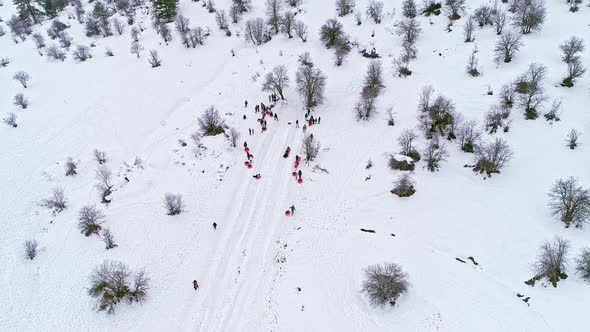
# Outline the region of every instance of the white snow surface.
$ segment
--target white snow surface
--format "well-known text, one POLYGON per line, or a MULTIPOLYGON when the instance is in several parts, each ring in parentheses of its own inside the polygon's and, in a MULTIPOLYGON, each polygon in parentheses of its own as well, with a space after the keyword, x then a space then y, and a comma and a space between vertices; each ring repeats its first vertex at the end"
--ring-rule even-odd
MULTIPOLYGON (((356 122, 353 112, 368 61, 354 50, 340 68, 333 65, 333 51, 324 49, 317 34, 324 21, 335 16, 334 0, 304 0, 297 18, 309 25, 310 37, 306 43, 280 35, 261 47, 247 44, 240 32, 245 19, 264 15, 264 1, 254 0, 254 8, 240 23, 229 26, 234 35, 227 38, 201 3, 183 0, 178 4, 193 26, 209 27, 212 34, 203 47, 184 49, 176 32, 169 46, 163 44, 151 26, 149 14, 138 14, 136 24, 146 28, 139 39, 145 50, 139 59, 129 52, 130 26, 122 36, 86 38, 82 26, 68 16, 73 6, 60 15, 76 45, 94 43, 92 59, 78 64, 70 54, 63 64, 38 55, 31 38, 15 45, 8 33, 0 39, 0 57, 9 57, 10 65, 0 69, 0 110, 18 113, 18 128, 0 126, 0 295, 0 331, 588 331, 585 313, 590 304, 590 285, 575 275, 573 259, 590 241, 589 227, 565 229, 547 210, 547 193, 555 179, 575 175, 586 188, 590 185, 588 136, 590 132, 589 74, 569 89, 559 86, 566 69, 560 58, 559 44, 574 34, 590 45, 589 8, 582 4, 578 13, 570 13, 564 1, 547 1, 548 15, 542 31, 523 37, 524 46, 511 63, 497 65, 492 59, 496 35, 492 28, 476 29, 475 34, 482 77, 472 78, 465 73, 465 64, 474 44, 464 43, 461 18, 450 33, 446 31, 447 17, 417 17, 423 30, 412 75, 404 79, 394 76, 391 60, 402 49, 393 24, 401 18, 401 0, 385 0, 386 17, 379 26, 367 19, 358 27, 352 14, 339 19, 352 39, 368 49, 374 46, 382 57, 386 89, 379 99, 378 114, 368 122, 356 122), (472 164, 472 155, 461 152, 455 143, 447 143, 451 155, 438 172, 428 172, 420 161, 413 173, 417 192, 405 200, 391 194, 392 182, 401 174, 387 168, 388 155, 399 151, 396 139, 404 129, 416 127, 417 97, 422 86, 432 85, 438 93, 451 98, 464 117, 482 122, 484 113, 496 102, 500 87, 522 73, 532 61, 547 65, 546 95, 563 100, 561 121, 525 120, 520 109, 513 110, 510 132, 491 135, 506 138, 516 154, 503 172, 486 179, 463 165, 472 164), (90 273, 106 259, 124 261, 133 271, 145 267, 152 285, 144 304, 119 304, 114 315, 94 311, 94 300, 87 295, 90 273), (312 111, 322 122, 308 129, 322 144, 317 161, 301 165, 304 182, 299 185, 292 176, 294 155, 300 152, 303 133, 293 122, 303 122, 304 107, 294 87, 297 56, 306 50, 328 78, 324 103, 312 111), (365 267, 382 262, 398 262, 408 274, 412 285, 393 308, 373 308, 360 291, 365 267), (539 245, 557 235, 572 242, 569 276, 555 288, 545 283, 526 286, 539 245), (291 82, 285 97, 275 108, 280 121, 268 120, 270 130, 261 134, 253 105, 268 101, 268 93, 260 91, 262 76, 279 63, 287 65, 291 82), (198 128, 197 119, 210 104, 218 108, 228 124, 241 130, 239 148, 231 148, 223 136, 203 138, 199 149, 190 137, 198 128), (77 211, 89 203, 102 208, 119 247, 107 251, 98 236, 85 237, 77 230, 77 211), (94 148, 105 151, 116 181, 111 204, 103 205, 96 190, 94 148), (57 186, 64 187, 69 207, 55 216, 39 204, 57 186), (177 216, 167 216, 162 206, 165 192, 183 194, 187 211, 177 216), (35 238, 42 249, 33 261, 24 259, 23 242, 35 238), (572 127, 582 132, 580 147, 568 150, 563 139, 572 127), (65 177, 64 162, 70 156, 79 162, 77 177, 65 177), (162 67, 152 69, 147 62, 148 50, 156 48, 163 60, 162 67), (18 110, 11 98, 21 91, 31 100, 28 109, 18 110), (11 76, 22 69, 33 77, 25 90, 11 76), (246 140, 254 157, 252 170, 245 167, 242 141, 246 140), (396 112, 396 126, 387 126, 385 110, 391 104, 396 112), (105 46, 114 49, 115 57, 104 57, 105 46), (287 145, 292 148, 290 159, 281 158, 287 145), (480 265, 456 261, 472 256, 480 265), (144 169, 132 165, 136 156, 143 160, 144 169), (284 213, 293 204, 296 215, 287 218, 284 213), (531 297, 527 306, 516 293, 531 297), (192 290, 193 278, 199 281, 199 291, 192 290), (375 234, 360 232, 360 228, 375 229, 375 234), (487 97, 488 85, 497 93, 487 97), (374 166, 365 170, 368 159, 374 166)), ((0 15, 6 22, 16 7, 5 0, 0 15)), ((228 9, 231 0, 217 0, 216 7, 228 9)), ((469 12, 485 1, 474 0, 468 3, 469 12)), ((46 20, 34 29, 44 32, 51 22, 46 20)), ((357 0, 357 10, 364 10, 367 0, 357 0)), ((584 52, 583 63, 590 66, 590 52, 584 52)), ((421 137, 417 145, 424 147, 427 141, 421 137)))

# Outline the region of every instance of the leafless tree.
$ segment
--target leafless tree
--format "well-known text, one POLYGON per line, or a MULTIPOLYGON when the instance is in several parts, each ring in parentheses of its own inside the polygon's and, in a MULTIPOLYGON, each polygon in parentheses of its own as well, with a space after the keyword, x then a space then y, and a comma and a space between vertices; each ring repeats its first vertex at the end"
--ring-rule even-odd
POLYGON ((162 22, 159 26, 159 33, 162 39, 165 43, 167 46, 172 39, 172 34, 170 29, 167 24, 163 23, 162 22))
POLYGON ((478 60, 476 56, 476 50, 474 49, 468 59, 468 63, 466 68, 467 72, 470 76, 475 77, 480 76, 481 74, 478 67, 478 60))
POLYGON ((415 44, 422 32, 422 30, 417 20, 413 19, 406 18, 396 23, 397 30, 397 34, 402 38, 402 44, 415 45, 415 44))
POLYGON ((228 30, 229 26, 227 16, 225 10, 221 9, 220 9, 216 11, 216 15, 215 15, 217 26, 218 24, 219 29, 226 31, 228 30))
POLYGON ((465 152, 471 153, 475 151, 475 148, 479 142, 482 134, 481 130, 478 127, 477 121, 473 120, 464 122, 459 127, 457 131, 457 141, 459 142, 461 150, 465 152))
POLYGON ((296 21, 294 26, 295 34, 300 38, 302 42, 306 42, 307 41, 308 33, 308 29, 306 25, 301 21, 296 21))
POLYGON ((566 179, 558 179, 554 184, 549 193, 549 205, 552 215, 559 217, 561 221, 565 223, 566 228, 573 224, 576 227, 582 227, 582 225, 590 220, 590 190, 583 187, 579 184, 578 178, 570 177, 566 179))
POLYGON ((229 16, 231 19, 232 23, 236 24, 237 23, 240 21, 242 14, 237 6, 233 5, 231 5, 229 11, 229 16))
POLYGON ((500 103, 501 107, 506 109, 511 108, 513 107, 515 99, 515 89, 514 84, 510 83, 511 84, 506 84, 502 86, 499 96, 500 96, 500 103))
POLYGON ((465 10, 466 0, 445 0, 444 4, 444 8, 447 13, 448 17, 452 20, 457 20, 461 18, 460 13, 464 11, 465 10))
POLYGON ((265 79, 262 86, 262 91, 272 92, 278 95, 283 100, 285 99, 283 93, 285 88, 289 87, 289 79, 286 65, 280 65, 274 67, 270 72, 265 75, 265 79))
POLYGON ((176 194, 167 193, 165 196, 164 201, 164 206, 166 210, 167 215, 177 215, 183 212, 184 208, 184 203, 182 197, 182 195, 176 194))
POLYGON ((483 4, 482 5, 476 8, 473 15, 478 24, 479 27, 482 28, 486 25, 492 25, 493 13, 494 11, 489 5, 483 4))
POLYGON ((355 4, 355 0, 336 0, 336 11, 338 16, 342 17, 347 15, 353 12, 354 10, 355 4))
POLYGON ((567 278, 566 270, 568 257, 567 257, 570 246, 570 243, 562 238, 555 236, 553 243, 546 241, 540 248, 540 252, 537 260, 533 265, 533 269, 535 276, 528 282, 532 281, 531 285, 534 285, 534 281, 536 281, 545 278, 556 288, 559 280, 567 278))
POLYGON ((131 39, 132 37, 132 42, 139 42, 139 37, 141 33, 141 32, 137 27, 133 26, 130 31, 131 39))
POLYGON ((384 6, 383 2, 375 0, 369 0, 369 2, 366 9, 366 15, 372 19, 376 24, 380 24, 382 20, 383 16, 383 10, 384 6))
POLYGON ((590 248, 586 247, 587 248, 583 248, 581 253, 576 260, 576 270, 579 276, 583 279, 588 282, 590 282, 590 248))
POLYGON ((78 228, 82 234, 88 237, 93 234, 99 235, 100 230, 102 229, 101 224, 103 224, 105 220, 105 216, 96 206, 88 205, 83 207, 79 212, 78 217, 78 228))
POLYGON ((508 164, 513 155, 511 148, 505 140, 501 138, 495 138, 495 140, 476 147, 475 154, 475 161, 474 172, 485 173, 489 176, 494 173, 499 173, 502 168, 508 164))
POLYGON ((546 14, 546 10, 544 0, 516 0, 512 2, 514 3, 513 12, 513 26, 519 28, 524 35, 534 31, 540 30, 544 22, 546 14))
POLYGON ((279 34, 280 30, 282 18, 280 13, 282 6, 282 0, 266 0, 266 6, 267 22, 274 34, 279 34))
POLYGON ((123 22, 117 18, 113 18, 112 21, 113 26, 115 27, 115 31, 120 35, 122 35, 123 34, 125 30, 125 26, 123 22))
POLYGON ((94 149, 93 154, 96 160, 99 164, 103 164, 106 163, 107 159, 106 153, 103 151, 99 151, 98 149, 94 149))
POLYGON ((446 147, 443 143, 438 142, 438 140, 433 139, 429 141, 427 146, 423 152, 423 157, 427 164, 426 169, 432 172, 437 171, 440 167, 440 163, 447 160, 448 154, 446 147))
POLYGON ((112 179, 112 172, 104 165, 97 167, 96 178, 97 182, 96 187, 101 195, 101 202, 105 204, 112 202, 110 196, 112 193, 112 186, 113 188, 112 179))
POLYGON ((326 82, 326 77, 320 69, 302 65, 299 68, 296 74, 296 78, 297 90, 304 100, 305 106, 309 108, 319 105, 323 102, 324 91, 326 82))
POLYGON ((190 24, 190 20, 182 14, 178 13, 175 20, 175 27, 177 31, 181 36, 186 34, 190 29, 189 24, 190 24))
POLYGON ((158 67, 162 65, 161 64, 162 61, 158 54, 156 50, 151 50, 149 51, 150 55, 148 61, 150 64, 152 68, 158 67))
POLYGON ((346 39, 340 39, 336 44, 334 48, 334 59, 335 63, 337 66, 341 66, 343 62, 345 57, 350 53, 351 49, 350 42, 346 39))
POLYGON ((2 119, 3 123, 4 123, 9 126, 16 128, 18 126, 16 122, 16 114, 12 112, 9 112, 6 117, 2 119))
POLYGON ((417 10, 416 5, 414 0, 404 0, 402 4, 402 12, 404 17, 409 18, 415 18, 417 15, 417 10))
POLYGON ((390 192, 400 197, 409 197, 415 193, 414 181, 409 174, 402 174, 394 183, 394 188, 390 192))
POLYGON ((103 228, 102 233, 102 237, 103 241, 105 244, 105 249, 107 250, 112 249, 118 247, 118 246, 115 242, 114 237, 111 232, 109 228, 103 228))
POLYGON ((583 65, 580 57, 574 57, 567 65, 567 75, 562 84, 567 87, 573 87, 575 80, 581 77, 586 73, 586 69, 583 65))
POLYGON ((135 41, 131 43, 130 50, 131 53, 136 55, 138 59, 140 56, 140 55, 144 48, 137 42, 135 41))
POLYGON ((137 302, 143 302, 146 298, 149 287, 149 279, 143 270, 138 271, 133 278, 133 284, 130 280, 132 274, 127 265, 116 261, 104 261, 101 265, 97 266, 93 271, 90 277, 90 286, 88 290, 89 295, 97 300, 96 308, 99 312, 105 310, 110 314, 114 313, 117 304, 124 300, 130 303, 137 302))
POLYGON ((111 48, 110 47, 106 47, 105 51, 105 55, 110 57, 114 56, 114 54, 111 48))
POLYGON ((546 76, 547 68, 543 65, 536 63, 532 63, 529 67, 526 72, 519 76, 516 81, 515 90, 518 94, 518 104, 525 110, 525 119, 536 119, 538 116, 538 108, 546 99, 544 93, 543 82, 546 76))
POLYGON ((29 82, 31 78, 29 74, 23 71, 18 71, 13 75, 13 79, 20 83, 23 87, 23 88, 27 88, 28 82, 29 82))
POLYGON ((66 55, 65 52, 60 49, 57 45, 53 44, 47 48, 47 54, 48 58, 56 60, 64 61, 66 59, 66 55))
POLYGON ((24 248, 25 256, 26 258, 32 260, 37 256, 38 252, 38 248, 39 244, 36 240, 26 240, 24 244, 24 248))
POLYGON ((39 33, 34 33, 32 36, 32 38, 35 43, 36 48, 39 50, 45 47, 45 38, 39 33))
POLYGON ((573 36, 561 44, 560 48, 562 52, 562 61, 567 64, 571 63, 574 59, 579 57, 582 52, 584 51, 585 47, 583 39, 578 37, 573 36))
POLYGON ((371 305, 378 307, 388 304, 394 306, 400 295, 406 292, 409 286, 408 276, 397 263, 386 263, 385 264, 373 265, 367 267, 364 272, 365 274, 365 279, 362 285, 362 292, 368 296, 371 305))
POLYGON ((232 147, 237 147, 237 142, 240 137, 240 133, 239 132, 236 128, 232 127, 232 129, 231 127, 226 135, 226 136, 232 147))
POLYGON ((59 187, 55 187, 52 191, 51 197, 47 198, 42 201, 42 205, 48 208, 53 210, 54 214, 56 214, 64 210, 67 206, 67 200, 64 193, 63 189, 59 187))
POLYGON ((466 20, 464 26, 463 31, 464 29, 465 42, 472 42, 474 41, 473 32, 475 28, 475 20, 473 16, 469 15, 466 20))
POLYGON ((201 117, 199 117, 198 121, 201 133, 205 136, 214 136, 225 132, 225 124, 218 110, 212 105, 206 109, 201 117))
POLYGON ((519 50, 522 45, 521 38, 520 34, 512 31, 508 31, 501 35, 496 43, 494 50, 495 55, 495 59, 497 63, 503 62, 507 63, 511 62, 513 57, 519 50))
POLYGON ((487 131, 491 134, 496 133, 498 129, 507 126, 507 120, 510 114, 509 110, 496 105, 492 105, 489 111, 485 115, 485 127, 487 131))
POLYGON ((412 156, 419 155, 419 154, 415 148, 414 144, 418 137, 416 133, 411 129, 405 129, 402 133, 398 139, 398 143, 400 146, 400 154, 411 157, 416 161, 420 160, 419 156, 417 159, 412 156))
POLYGON ((73 39, 70 37, 66 31, 60 31, 57 36, 57 38, 61 47, 67 49, 71 46, 71 43, 73 39))
POLYGON ((252 6, 251 0, 231 0, 233 1, 233 5, 237 8, 240 13, 243 13, 248 11, 251 10, 252 6))
POLYGON ((295 23, 296 23, 295 16, 293 13, 288 11, 284 13, 281 20, 280 25, 281 23, 281 31, 286 34, 289 38, 293 38, 293 34, 295 23))
POLYGON ((28 99, 21 93, 17 93, 14 97, 14 105, 21 107, 22 109, 26 109, 28 107, 29 103, 28 99))
POLYGON ((247 41, 251 42, 255 45, 260 45, 267 42, 271 39, 270 33, 264 22, 264 19, 260 18, 252 19, 245 22, 244 35, 247 41))
POLYGON ((305 136, 302 141, 302 151, 305 161, 309 163, 311 161, 315 160, 317 157, 319 153, 320 149, 320 144, 318 140, 313 137, 313 135, 305 135, 305 136))
POLYGON ((207 37, 207 34, 202 27, 197 27, 193 29, 189 29, 184 35, 181 35, 183 44, 186 46, 184 47, 190 48, 188 47, 195 48, 199 45, 203 45, 207 37))
POLYGON ((65 165, 66 172, 65 175, 68 176, 72 176, 77 175, 77 163, 70 157, 67 158, 65 165))
POLYGON ((580 135, 578 131, 572 128, 568 133, 567 138, 566 140, 568 144, 567 145, 569 148, 573 150, 574 149, 578 146, 578 140, 580 135))
POLYGON ((497 35, 501 35, 503 32, 506 23, 507 15, 505 11, 501 9, 497 9, 497 10, 492 16, 492 18, 495 29, 497 35))
POLYGON ((206 0, 205 5, 205 6, 209 13, 213 13, 217 10, 215 8, 215 4, 214 0, 206 0))
POLYGON ((78 61, 83 62, 90 58, 92 58, 89 47, 84 45, 78 45, 72 54, 73 54, 73 58, 78 61))
POLYGON ((376 110, 376 102, 378 94, 375 88, 372 88, 368 86, 364 86, 361 91, 360 99, 355 106, 355 112, 357 120, 367 120, 371 118, 373 114, 376 110))

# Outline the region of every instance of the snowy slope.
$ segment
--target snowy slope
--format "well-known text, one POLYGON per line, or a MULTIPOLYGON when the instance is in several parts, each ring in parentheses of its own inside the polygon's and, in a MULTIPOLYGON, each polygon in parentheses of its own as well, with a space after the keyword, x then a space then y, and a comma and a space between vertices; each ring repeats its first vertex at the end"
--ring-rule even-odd
MULTIPOLYGON (((446 17, 418 18, 424 32, 418 43, 418 59, 412 63, 413 75, 405 79, 394 77, 391 58, 399 53, 401 42, 392 25, 401 18, 399 0, 385 2, 389 14, 379 26, 367 20, 357 27, 352 15, 339 19, 352 39, 368 49, 374 45, 382 57, 387 85, 379 100, 378 115, 367 123, 356 122, 352 111, 369 61, 353 51, 340 68, 333 65, 333 53, 322 46, 317 33, 325 20, 335 16, 333 1, 304 0, 298 17, 310 26, 308 43, 280 36, 256 48, 237 35, 242 25, 231 25, 234 36, 227 38, 199 2, 180 1, 180 9, 195 25, 211 27, 212 33, 205 46, 185 50, 176 34, 167 47, 152 30, 148 14, 137 18, 145 30, 139 38, 145 49, 140 59, 129 53, 130 34, 89 40, 75 19, 69 20, 74 44, 94 42, 93 58, 83 63, 74 62, 70 53, 63 64, 38 56, 31 39, 15 45, 8 34, 0 38, 0 57, 10 57, 11 63, 0 71, 0 113, 16 112, 19 128, 0 127, 0 183, 3 189, 0 198, 0 293, 4 295, 0 310, 0 331, 106 330, 278 331, 585 331, 584 313, 590 302, 590 285, 575 276, 570 263, 570 277, 556 287, 526 286, 539 244, 557 234, 571 241, 573 256, 590 241, 589 229, 566 229, 548 213, 546 193, 556 178, 576 175, 586 187, 590 186, 590 149, 589 76, 582 77, 572 89, 558 87, 566 68, 560 60, 559 44, 574 34, 590 44, 589 7, 581 6, 579 13, 569 13, 564 1, 547 1, 548 15, 543 30, 524 37, 524 46, 511 63, 495 65, 492 52, 496 36, 491 29, 475 30, 483 76, 471 79, 463 69, 473 46, 463 42, 462 18, 449 34, 446 17), (451 99, 466 118, 480 120, 498 96, 486 96, 488 85, 495 91, 524 71, 532 61, 548 66, 547 96, 564 99, 561 121, 551 124, 541 118, 529 121, 514 110, 510 132, 495 134, 507 139, 515 151, 514 158, 503 172, 485 180, 463 166, 473 158, 450 143, 450 158, 437 173, 427 172, 419 162, 414 172, 417 194, 404 200, 389 193, 398 174, 387 168, 387 154, 398 152, 397 138, 404 129, 416 127, 417 93, 427 84, 451 99), (287 145, 298 154, 303 132, 287 122, 302 121, 304 110, 293 83, 299 53, 309 51, 315 63, 328 77, 325 103, 313 111, 323 120, 309 129, 323 146, 317 162, 302 166, 304 182, 298 185, 292 176, 292 160, 281 156, 287 145), (118 306, 115 315, 94 312, 94 302, 86 293, 91 270, 105 259, 121 260, 134 269, 145 267, 152 281, 146 303, 118 306), (77 229, 77 212, 85 204, 100 204, 94 177, 93 148, 106 151, 116 181, 112 204, 102 207, 119 246, 107 251, 98 237, 85 238, 77 229), (394 308, 373 309, 360 291, 365 266, 384 262, 398 262, 410 276, 411 287, 394 308), (242 148, 232 149, 222 136, 203 139, 197 156, 190 135, 197 130, 197 117, 210 105, 216 105, 229 125, 237 127, 254 154, 254 169, 245 168, 242 148), (252 105, 269 100, 260 89, 261 77, 279 63, 287 65, 292 84, 275 108, 280 121, 269 120, 269 130, 261 135, 252 105), (63 186, 69 201, 69 208, 56 216, 38 204, 56 185, 63 186), (183 194, 187 212, 175 217, 166 216, 161 202, 166 192, 183 194), (22 242, 37 238, 42 250, 32 262, 22 257, 22 242), (583 132, 581 146, 573 151, 566 148, 564 138, 571 127, 583 132), (65 177, 63 165, 68 156, 80 161, 77 177, 65 177), (32 75, 31 85, 24 90, 11 77, 19 69, 32 75), (148 49, 157 49, 164 62, 161 68, 152 69, 147 62, 148 49), (11 98, 21 91, 32 101, 28 109, 18 111, 11 98), (397 113, 396 127, 387 126, 385 109, 391 104, 397 113), (462 264, 454 259, 473 256, 480 265, 462 264), (295 216, 286 218, 283 212, 291 205, 298 207, 295 216), (136 156, 144 160, 144 169, 132 166, 136 156), (103 56, 105 46, 114 49, 115 57, 103 56), (197 279, 201 287, 195 293, 191 281, 197 279), (529 306, 515 294, 530 296, 529 306), (375 234, 360 232, 360 228, 375 229, 375 234), (316 163, 330 173, 313 170, 316 163), (256 128, 256 134, 248 137, 248 128, 256 128), (364 169, 369 158, 375 166, 364 169)), ((264 15, 263 0, 254 0, 254 9, 244 19, 264 15)), ((10 2, 0 8, 0 16, 6 20, 16 10, 10 2)), ((218 0, 217 8, 229 8, 230 0, 218 0)), ((474 0, 468 6, 470 11, 486 1, 474 0)), ((590 51, 584 52, 583 62, 590 65, 590 51)), ((357 9, 363 9, 368 1, 357 0, 357 9)), ((46 31, 48 21, 35 28, 46 31)))

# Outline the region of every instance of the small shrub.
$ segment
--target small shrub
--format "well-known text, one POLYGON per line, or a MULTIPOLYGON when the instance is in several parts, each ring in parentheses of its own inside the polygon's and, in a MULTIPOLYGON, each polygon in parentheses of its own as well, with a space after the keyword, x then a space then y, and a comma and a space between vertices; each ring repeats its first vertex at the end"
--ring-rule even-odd
POLYGON ((21 93, 19 93, 14 96, 14 105, 21 107, 22 109, 26 109, 28 107, 29 103, 28 99, 21 93))
POLYGON ((104 228, 102 231, 102 237, 103 241, 105 244, 105 249, 107 250, 112 249, 118 247, 114 240, 114 237, 110 231, 110 229, 108 228, 104 228))
POLYGON ((218 110, 213 106, 208 107, 204 113, 198 120, 199 126, 201 131, 204 136, 214 136, 225 132, 225 125, 223 120, 220 115, 218 110))
POLYGON ((575 149, 578 145, 577 140, 578 142, 579 135, 580 135, 578 131, 574 129, 571 129, 567 136, 567 138, 566 140, 568 144, 567 145, 571 150, 575 149))
POLYGON ((94 149, 93 154, 96 160, 99 164, 103 164, 106 163, 107 159, 106 153, 103 151, 99 151, 98 149, 94 149))
POLYGON ((590 282, 590 248, 584 248, 581 253, 576 260, 576 270, 580 277, 586 281, 586 282, 590 282))
POLYGON ((407 174, 403 174, 394 184, 394 189, 391 190, 392 193, 400 197, 407 197, 411 196, 415 193, 414 182, 411 177, 407 174))
POLYGON ((576 227, 580 227, 590 219, 590 190, 585 188, 580 185, 577 179, 573 177, 565 179, 558 179, 554 184, 549 193, 549 207, 553 216, 557 216, 564 223, 566 228, 573 224, 576 227))
POLYGON ((16 114, 12 112, 9 112, 6 117, 2 119, 3 123, 4 123, 9 126, 15 128, 18 126, 16 122, 16 114))
POLYGON ((489 176, 494 173, 500 173, 500 171, 510 160, 513 154, 511 148, 505 140, 497 137, 494 141, 478 146, 476 150, 474 171, 480 173, 485 173, 489 176))
POLYGON ((413 161, 409 161, 405 159, 396 159, 394 155, 391 155, 389 159, 389 167, 394 170, 409 171, 413 171, 415 168, 415 164, 413 161))
POLYGON ((35 240, 26 240, 24 244, 24 249, 25 257, 28 259, 33 260, 36 256, 38 253, 38 242, 35 240))
POLYGON ((79 211, 78 218, 78 228, 82 234, 88 237, 93 234, 99 235, 100 230, 102 229, 101 224, 104 224, 105 215, 99 210, 95 206, 89 205, 84 207, 79 211))
POLYGON ((66 160, 65 167, 66 171, 65 175, 68 176, 72 176, 77 175, 77 165, 75 161, 70 157, 66 160))
POLYGON ((57 187, 52 190, 52 194, 50 198, 43 200, 42 205, 48 208, 53 210, 54 214, 58 213, 64 210, 67 205, 67 201, 63 189, 59 187, 57 187))
POLYGON ((394 263, 386 263, 381 265, 374 265, 368 266, 365 270, 365 279, 362 285, 362 292, 368 296, 371 305, 378 307, 387 304, 394 306, 400 295, 406 292, 409 286, 408 275, 404 272, 400 266, 394 263))
POLYGON ((164 202, 164 206, 168 215, 177 215, 183 212, 184 204, 182 199, 182 195, 176 194, 167 193, 165 196, 164 202))
POLYGON ((96 172, 96 178, 98 182, 96 185, 96 187, 100 193, 101 197, 101 201, 103 204, 107 204, 111 202, 110 196, 112 193, 112 172, 104 165, 99 166, 96 172))
POLYGON ((545 277, 554 287, 557 287, 557 283, 561 280, 565 279, 569 276, 566 273, 567 256, 570 246, 569 242, 561 238, 556 236, 553 241, 553 243, 545 242, 540 248, 540 253, 536 263, 534 263, 533 268, 535 276, 527 283, 533 286, 536 280, 540 280, 545 277))
POLYGON ((92 58, 89 47, 84 45, 78 45, 74 51, 73 52, 73 58, 78 61, 83 62, 90 58, 92 58))

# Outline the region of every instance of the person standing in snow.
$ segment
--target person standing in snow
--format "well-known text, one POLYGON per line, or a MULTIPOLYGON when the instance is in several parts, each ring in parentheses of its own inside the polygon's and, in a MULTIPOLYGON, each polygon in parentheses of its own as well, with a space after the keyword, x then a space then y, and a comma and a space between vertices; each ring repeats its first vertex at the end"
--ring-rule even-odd
POLYGON ((305 133, 306 132, 307 126, 305 123, 303 127, 303 132, 305 133))
POLYGON ((216 222, 213 222, 212 227, 213 225, 214 230, 216 230, 217 226, 216 222))
POLYGON ((299 128, 299 122, 300 121, 296 120, 296 128, 299 128))
POLYGON ((318 117, 317 120, 317 124, 320 124, 321 118, 322 117, 318 117))
POLYGON ((291 212, 291 215, 294 215, 295 208, 293 204, 290 208, 291 212))
POLYGON ((245 101, 244 105, 245 103, 245 107, 246 109, 248 105, 248 101, 246 99, 245 101))
POLYGON ((302 177, 302 172, 300 169, 298 172, 299 179, 303 178, 302 177))
POLYGON ((197 281, 195 280, 193 280, 193 286, 195 291, 197 290, 199 286, 197 281))
POLYGON ((244 148, 247 148, 247 141, 245 141, 244 144, 244 148))

